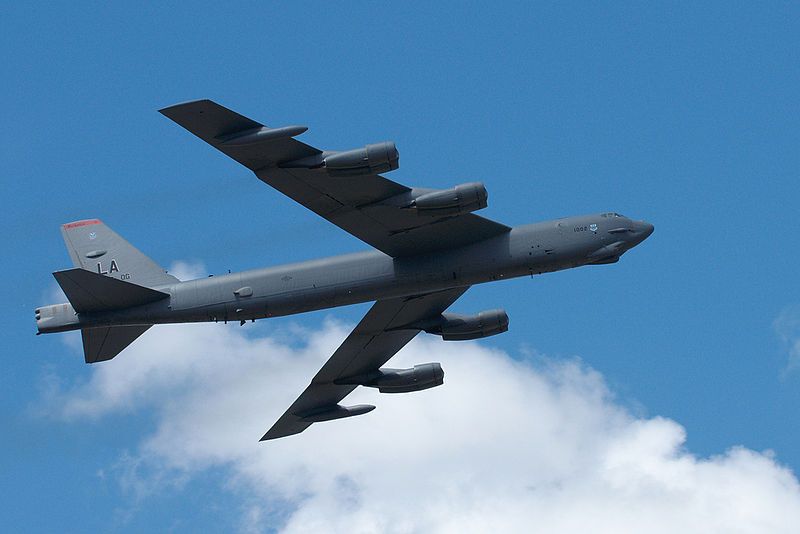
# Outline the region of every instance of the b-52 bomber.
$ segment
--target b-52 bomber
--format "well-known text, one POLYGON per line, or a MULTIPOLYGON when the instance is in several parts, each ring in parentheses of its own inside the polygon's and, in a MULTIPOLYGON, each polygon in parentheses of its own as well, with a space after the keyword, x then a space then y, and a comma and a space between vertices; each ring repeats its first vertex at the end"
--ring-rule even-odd
POLYGON ((259 179, 377 250, 180 282, 96 218, 63 224, 61 231, 75 268, 53 273, 70 302, 40 307, 34 311, 39 334, 81 329, 86 363, 111 360, 154 324, 220 321, 250 321, 372 301, 372 307, 294 402, 261 439, 268 440, 300 433, 312 424, 367 413, 375 406, 339 404, 358 386, 377 388, 382 393, 414 392, 444 384, 441 364, 428 362, 409 369, 383 368, 384 364, 421 331, 440 336, 445 340, 471 340, 506 332, 510 319, 500 308, 466 316, 445 311, 474 284, 557 271, 586 265, 611 264, 653 232, 653 225, 611 212, 572 217, 511 228, 473 213, 487 206, 487 190, 481 182, 466 183, 442 190, 403 186, 380 175, 399 168, 399 155, 394 143, 384 142, 346 151, 323 151, 294 139, 308 128, 300 126, 271 128, 238 114, 208 99, 162 108, 161 113, 218 150, 253 171, 259 179))

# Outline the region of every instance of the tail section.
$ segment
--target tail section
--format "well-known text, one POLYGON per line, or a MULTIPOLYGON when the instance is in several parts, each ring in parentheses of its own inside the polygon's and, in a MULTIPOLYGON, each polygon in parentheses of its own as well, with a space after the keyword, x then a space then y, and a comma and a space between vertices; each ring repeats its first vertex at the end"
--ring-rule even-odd
POLYGON ((123 326, 92 328, 87 328, 82 330, 82 337, 86 364, 109 360, 118 354, 153 325, 143 325, 141 326, 123 326))
MULTIPOLYGON (((68 298, 74 312, 81 313, 109 311, 137 306, 168 298, 170 294, 79 268, 52 273, 68 298)), ((89 328, 81 328, 86 363, 92 363, 108 360, 114 357, 153 325, 133 325, 89 328)), ((37 310, 37 322, 40 332, 64 330, 67 322, 74 323, 74 313, 68 313, 68 305, 58 305, 44 308, 46 314, 40 315, 43 309, 37 310)))
POLYGON ((177 282, 176 278, 170 275, 162 268, 98 219, 88 219, 62 225, 61 231, 69 253, 75 267, 142 286, 147 287, 161 286, 177 282))
MULTIPOLYGON (((81 323, 76 321, 75 314, 116 310, 143 305, 168 298, 169 294, 152 288, 173 284, 179 281, 163 269, 99 220, 91 219, 64 224, 60 230, 75 268, 56 272, 54 276, 66 295, 74 311, 65 305, 46 307, 45 311, 55 308, 61 314, 51 313, 46 317, 37 311, 37 320, 40 332, 59 331, 73 328, 81 323)), ((153 325, 142 325, 81 328, 85 360, 88 364, 112 359, 153 325)))

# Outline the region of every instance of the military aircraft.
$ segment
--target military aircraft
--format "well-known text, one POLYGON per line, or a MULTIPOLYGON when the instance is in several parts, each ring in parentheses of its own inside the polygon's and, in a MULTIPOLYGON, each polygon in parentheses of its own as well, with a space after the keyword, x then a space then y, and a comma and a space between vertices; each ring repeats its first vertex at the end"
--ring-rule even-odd
POLYGON ((346 151, 323 151, 293 139, 308 129, 300 125, 270 128, 206 99, 167 107, 161 113, 218 150, 253 171, 259 179, 376 249, 365 252, 180 282, 96 218, 63 224, 61 231, 75 268, 53 272, 70 303, 42 306, 34 311, 39 334, 81 329, 86 363, 110 360, 156 323, 251 321, 371 301, 375 301, 366 315, 318 372, 310 384, 261 439, 266 440, 302 433, 310 424, 363 414, 375 409, 370 405, 343 406, 339 403, 358 386, 377 388, 382 393, 414 392, 444 384, 441 364, 425 363, 406 370, 381 367, 422 330, 448 340, 471 340, 506 332, 510 320, 503 309, 490 310, 471 315, 444 313, 471 285, 583 266, 613 263, 653 232, 653 225, 610 212, 572 217, 511 228, 473 213, 487 206, 488 193, 483 183, 473 182, 442 190, 403 186, 380 175, 399 168, 399 155, 394 143, 384 142, 346 151))

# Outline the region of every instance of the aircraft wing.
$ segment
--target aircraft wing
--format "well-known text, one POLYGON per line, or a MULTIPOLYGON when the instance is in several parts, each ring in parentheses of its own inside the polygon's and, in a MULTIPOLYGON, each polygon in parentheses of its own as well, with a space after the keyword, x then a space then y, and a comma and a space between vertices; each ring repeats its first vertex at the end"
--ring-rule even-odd
POLYGON ((376 301, 366 315, 315 376, 307 388, 263 437, 261 441, 273 439, 300 433, 313 423, 361 414, 375 409, 370 404, 344 407, 337 404, 353 391, 358 385, 335 383, 376 371, 419 333, 421 329, 409 326, 438 316, 466 291, 468 286, 420 295, 376 301))
POLYGON ((430 190, 415 190, 387 179, 379 174, 338 175, 321 164, 325 156, 331 154, 305 144, 292 138, 307 130, 299 125, 273 129, 236 113, 210 100, 200 100, 163 108, 160 112, 228 156, 252 170, 259 179, 370 245, 393 257, 417 254, 466 245, 508 232, 509 227, 470 213, 444 216, 419 215, 405 206, 417 191, 421 194, 430 190))

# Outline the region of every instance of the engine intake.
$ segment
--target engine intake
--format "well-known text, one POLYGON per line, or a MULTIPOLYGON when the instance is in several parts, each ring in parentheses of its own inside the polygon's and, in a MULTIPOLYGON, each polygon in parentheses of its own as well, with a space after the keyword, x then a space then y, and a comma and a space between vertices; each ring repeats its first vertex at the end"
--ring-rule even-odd
POLYGON ((382 368, 375 372, 333 381, 338 385, 359 385, 378 388, 381 393, 400 393, 418 391, 438 386, 443 384, 444 371, 439 363, 418 364, 409 369, 398 369, 382 368))
POLYGON ((399 154, 394 142, 383 142, 374 144, 369 144, 362 148, 339 152, 328 155, 324 158, 322 164, 331 176, 353 176, 365 174, 374 174, 391 171, 399 168, 399 154))
POLYGON ((437 216, 452 215, 472 212, 487 207, 488 203, 488 193, 484 185, 478 182, 457 185, 450 189, 423 194, 412 201, 409 207, 415 209, 419 215, 437 216))
POLYGON ((509 319, 507 313, 501 309, 482 311, 476 315, 442 314, 437 324, 429 328, 425 328, 426 332, 443 336, 443 340, 469 340, 483 338, 508 331, 509 319))

